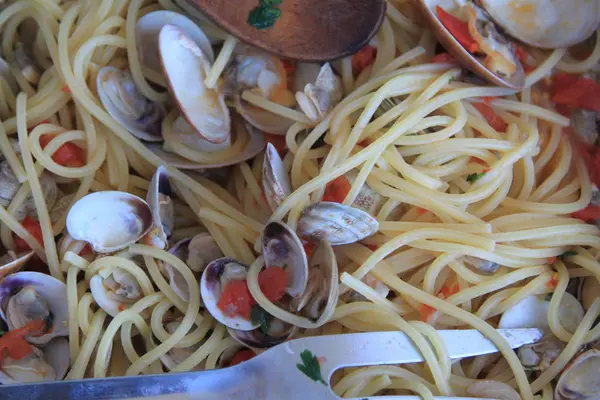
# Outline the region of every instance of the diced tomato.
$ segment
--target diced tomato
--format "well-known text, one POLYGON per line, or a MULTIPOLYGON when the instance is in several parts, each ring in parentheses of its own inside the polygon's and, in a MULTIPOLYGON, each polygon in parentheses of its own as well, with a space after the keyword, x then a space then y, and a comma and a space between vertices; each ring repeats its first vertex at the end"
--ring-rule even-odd
POLYGON ((67 86, 65 86, 61 88, 61 90, 63 93, 70 94, 72 93, 69 87, 67 86))
POLYGON ((283 158, 287 152, 287 148, 285 135, 278 135, 266 133, 263 133, 263 134, 265 138, 266 142, 271 143, 275 148, 279 154, 281 158, 283 158))
POLYGON ((514 48, 516 57, 518 58, 521 63, 524 63, 527 59, 528 54, 527 53, 524 48, 518 45, 513 43, 514 48))
MULTIPOLYGON (((43 237, 40 225, 38 221, 28 216, 27 215, 21 223, 26 230, 35 238, 38 243, 43 244, 43 237)), ((31 250, 30 247, 25 240, 21 238, 16 236, 14 239, 15 249, 18 253, 27 251, 31 250)))
POLYGON ((293 75, 296 69, 296 68, 293 62, 289 60, 283 59, 281 59, 281 61, 283 65, 283 67, 286 72, 288 76, 291 75, 293 75))
POLYGON ((551 100, 558 104, 600 112, 600 85, 592 79, 582 77, 563 73, 557 73, 552 77, 551 100))
POLYGON ((546 259, 546 263, 549 265, 550 265, 554 264, 557 260, 557 257, 555 256, 551 257, 549 257, 546 259))
POLYGON ((528 65, 529 64, 522 64, 525 74, 529 74, 534 71, 537 67, 528 65))
MULTIPOLYGON (((446 299, 459 292, 460 290, 458 283, 452 283, 446 282, 442 287, 436 297, 442 299, 446 299)), ((420 320, 424 322, 428 323, 434 313, 438 310, 434 308, 425 304, 421 304, 419 307, 420 320)))
POLYGON ((474 53, 478 51, 479 47, 477 43, 471 35, 468 28, 468 24, 446 11, 442 7, 438 6, 436 8, 438 18, 446 28, 457 40, 465 49, 471 53, 474 53))
POLYGON ((441 294, 442 295, 444 299, 449 297, 459 292, 460 290, 458 283, 455 283, 451 285, 444 285, 441 289, 439 294, 441 294))
POLYGON ((443 52, 445 53, 440 53, 435 55, 432 59, 432 63, 450 63, 457 64, 458 62, 454 56, 447 52, 443 52))
POLYGON ((342 203, 350 191, 351 189, 351 185, 349 181, 345 176, 341 175, 332 181, 327 184, 323 198, 323 201, 331 202, 342 203))
POLYGON ((470 160, 478 164, 483 165, 487 165, 487 163, 483 160, 473 156, 470 160))
POLYGON ((421 216, 427 213, 429 210, 426 209, 421 207, 418 207, 416 213, 417 211, 417 215, 421 216))
POLYGON ((590 204, 584 209, 571 214, 572 217, 580 219, 587 222, 592 222, 597 219, 600 219, 600 207, 590 204))
POLYGON ((305 251, 307 258, 309 258, 311 257, 313 253, 315 248, 316 248, 316 244, 302 240, 303 247, 305 251))
POLYGON ((221 296, 216 306, 226 315, 230 317, 234 317, 238 316, 250 320, 252 307, 256 302, 250 293, 247 284, 245 280, 233 280, 226 284, 222 291, 221 296))
POLYGON ((357 146, 363 147, 363 148, 367 147, 372 143, 368 140, 370 139, 365 139, 357 143, 357 146))
POLYGON ((421 304, 419 307, 420 320, 427 323, 431 318, 434 313, 438 310, 434 308, 425 304, 421 304))
POLYGON ((557 286, 559 281, 558 274, 558 273, 554 272, 548 282, 546 283, 546 287, 549 289, 555 289, 557 286))
POLYGON ((240 351, 236 353, 229 363, 228 367, 229 366, 231 367, 251 359, 255 357, 257 355, 252 350, 246 349, 240 351))
POLYGON ((276 302, 280 300, 285 293, 288 282, 288 276, 286 271, 281 267, 275 266, 273 267, 269 267, 261 271, 258 276, 258 280, 259 286, 263 294, 272 302, 276 302))
POLYGON ((90 245, 88 244, 86 244, 82 249, 79 254, 80 256, 84 256, 92 253, 92 250, 90 245))
POLYGON ((379 246, 372 244, 366 244, 367 249, 368 248, 372 251, 374 251, 378 250, 379 246))
POLYGON ((354 76, 358 75, 366 68, 373 64, 375 60, 377 53, 377 48, 373 46, 366 45, 356 53, 352 57, 352 68, 354 76))
POLYGON ((473 106, 482 114, 489 124, 491 126, 498 132, 505 132, 507 128, 507 123, 498 116, 490 106, 484 103, 473 103, 473 106))
POLYGON ((42 333, 45 325, 45 321, 38 319, 30 322, 21 328, 11 330, 5 333, 0 339, 0 362, 6 354, 13 359, 21 359, 32 353, 32 348, 25 339, 26 336, 40 334, 42 333))
MULTIPOLYGON (((52 156, 52 158, 57 164, 68 167, 81 167, 85 165, 85 161, 84 150, 72 143, 69 142, 64 144, 59 148, 56 151, 52 156)), ((40 144, 42 149, 46 147, 49 142, 53 139, 53 136, 49 134, 44 135, 40 136, 40 144)))

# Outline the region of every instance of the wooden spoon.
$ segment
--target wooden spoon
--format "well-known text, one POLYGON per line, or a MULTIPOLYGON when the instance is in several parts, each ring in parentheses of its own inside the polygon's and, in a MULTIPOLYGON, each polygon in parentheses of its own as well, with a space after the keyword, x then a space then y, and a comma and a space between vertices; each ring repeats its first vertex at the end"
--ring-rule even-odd
POLYGON ((517 60, 517 71, 509 77, 504 78, 495 74, 488 69, 475 57, 464 48, 446 28, 438 18, 435 11, 435 7, 439 5, 443 8, 447 10, 454 8, 454 2, 451 0, 418 0, 417 3, 420 7, 425 17, 438 40, 446 49, 451 54, 465 67, 480 77, 495 85, 505 87, 516 90, 522 90, 525 85, 525 73, 521 63, 517 60))
POLYGON ((367 44, 377 31, 382 23, 386 8, 385 0, 284 0, 277 6, 281 11, 281 15, 271 27, 259 30, 248 23, 249 13, 259 5, 259 0, 185 0, 191 5, 197 8, 218 25, 242 41, 284 58, 295 59, 303 61, 329 61, 353 54, 367 44))

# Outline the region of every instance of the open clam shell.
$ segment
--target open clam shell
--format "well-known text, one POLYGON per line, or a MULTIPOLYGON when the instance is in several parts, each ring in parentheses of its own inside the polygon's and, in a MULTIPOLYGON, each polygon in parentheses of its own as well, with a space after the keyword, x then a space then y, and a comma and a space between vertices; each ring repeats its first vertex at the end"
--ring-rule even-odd
POLYGON ((302 89, 296 93, 296 99, 303 112, 313 121, 319 121, 324 118, 331 109, 340 102, 343 96, 343 91, 341 79, 335 74, 329 63, 325 63, 321 68, 317 77, 314 81, 309 83, 302 89))
POLYGON ((509 76, 499 76, 488 68, 484 63, 483 58, 477 58, 461 45, 458 41, 447 29, 437 16, 437 6, 451 13, 456 12, 456 3, 452 0, 418 0, 425 18, 428 22, 437 38, 444 47, 463 65, 477 75, 493 84, 517 90, 521 90, 524 86, 525 82, 525 74, 521 63, 515 58, 515 71, 509 76))
POLYGON ((520 0, 518 6, 509 0, 477 0, 480 6, 485 9, 494 21, 504 29, 507 33, 521 41, 536 47, 552 49, 566 47, 579 43, 591 36, 600 24, 600 1, 596 0, 545 1, 533 0, 520 0))
POLYGON ((57 381, 62 380, 65 376, 70 364, 68 340, 61 338, 56 338, 47 344, 41 349, 31 346, 33 351, 31 354, 18 360, 6 356, 0 363, 0 385, 57 381))
POLYGON ((110 315, 114 317, 120 312, 132 306, 135 302, 143 297, 143 293, 135 277, 128 272, 119 268, 115 268, 106 278, 100 275, 94 275, 89 281, 90 290, 94 299, 99 306, 110 315))
POLYGON ((301 296, 291 302, 291 306, 294 312, 298 312, 310 319, 318 325, 322 325, 328 321, 335 310, 339 295, 339 279, 337 263, 335 255, 331 246, 328 241, 321 241, 314 250, 309 262, 309 271, 307 287, 301 296))
POLYGON ((35 344, 45 344, 56 337, 68 335, 68 325, 67 296, 66 285, 48 274, 27 271, 18 272, 8 276, 0 282, 0 316, 7 324, 10 330, 19 328, 34 320, 41 319, 45 321, 48 333, 38 336, 27 337, 28 341, 35 344))
MULTIPOLYGON (((530 296, 506 310, 499 321, 498 328, 502 329, 523 328, 537 328, 545 330, 549 330, 548 317, 548 310, 550 302, 542 296, 530 296)), ((560 324, 568 331, 573 333, 583 318, 584 312, 582 305, 574 296, 567 292, 565 292, 560 303, 558 312, 560 324)))
POLYGON ((196 170, 222 168, 240 163, 248 160, 254 157, 262 151, 265 147, 265 138, 261 131, 247 124, 238 116, 234 116, 233 121, 233 129, 236 134, 245 135, 249 135, 249 140, 245 146, 244 150, 228 159, 221 161, 207 164, 187 159, 177 154, 166 151, 161 144, 147 144, 148 149, 160 157, 170 165, 180 169, 196 170))
POLYGON ((589 309, 589 308, 595 300, 600 294, 600 283, 595 276, 591 276, 582 279, 581 283, 578 289, 578 298, 582 304, 585 310, 589 309))
POLYGON ((174 228, 174 205, 171 197, 172 193, 171 186, 166 168, 163 166, 159 166, 156 171, 151 181, 146 200, 152 212, 153 226, 147 236, 151 244, 156 247, 163 249, 167 246, 168 240, 172 233, 174 228))
POLYGON ((285 269, 288 277, 288 283, 286 290, 291 297, 296 298, 302 295, 305 291, 308 278, 308 263, 305 250, 297 234, 286 225, 280 222, 270 222, 265 226, 262 236, 262 251, 266 268, 278 266, 285 269))
POLYGON ((152 213, 149 205, 141 198, 124 192, 112 191, 104 191, 89 194, 80 199, 72 206, 67 215, 66 226, 69 233, 74 239, 88 242, 94 251, 100 253, 108 253, 122 249, 136 242, 148 233, 152 226, 152 213))
POLYGON ((289 128, 293 125, 294 121, 252 105, 242 99, 237 94, 234 98, 234 105, 237 112, 252 126, 264 132, 276 135, 285 135, 289 128))
POLYGON ((0 257, 0 280, 4 277, 19 271, 23 268, 32 257, 34 253, 33 251, 26 253, 17 254, 12 251, 8 251, 4 256, 0 257))
POLYGON ((97 77, 97 90, 101 103, 112 117, 138 139, 150 142, 162 142, 161 123, 165 113, 159 105, 145 98, 138 90, 130 73, 110 66, 106 66, 99 70, 97 77))
MULTIPOLYGON (((201 233, 191 238, 189 238, 179 241, 168 251, 186 263, 187 266, 198 276, 206 267, 212 261, 223 257, 223 254, 213 238, 209 233, 201 233)), ((164 268, 169 277, 170 286, 181 299, 185 301, 189 301, 189 289, 185 280, 179 271, 167 263, 164 263, 164 268)))
POLYGON ((210 61, 198 45, 178 27, 167 24, 161 28, 159 35, 159 49, 163 70, 166 77, 171 91, 183 115, 205 140, 214 143, 220 143, 224 141, 230 136, 231 122, 229 112, 224 100, 224 96, 220 88, 212 89, 207 88, 204 82, 211 67, 210 61))
POLYGON ((200 27, 186 16, 175 12, 164 10, 159 10, 148 13, 139 19, 136 24, 135 34, 137 47, 141 63, 147 67, 160 73, 161 69, 160 56, 158 50, 159 34, 162 27, 168 24, 175 26, 182 30, 188 36, 192 39, 211 63, 215 60, 211 44, 207 36, 200 27))
POLYGON ((206 308, 212 316, 224 325, 230 328, 241 331, 250 331, 256 329, 261 323, 251 321, 239 316, 227 316, 217 305, 222 293, 223 282, 234 280, 246 280, 247 266, 231 258, 225 257, 213 261, 207 266, 202 275, 200 283, 200 293, 204 304, 206 308))
POLYGON ((596 349, 591 349, 579 354, 574 358, 563 372, 559 379, 555 388, 555 399, 560 400, 594 400, 600 398, 600 374, 597 373, 600 369, 600 350, 596 349))
POLYGON ((374 234, 378 231, 379 227, 377 220, 367 213, 359 209, 333 202, 319 202, 306 207, 303 211, 298 223, 298 233, 300 237, 315 241, 326 240, 333 246, 354 243, 374 234))
POLYGON ((272 210, 275 210, 292 191, 289 175, 286 170, 282 160, 278 152, 272 144, 268 142, 266 149, 263 164, 262 184, 267 201, 272 210))
POLYGON ((284 342, 293 336, 297 332, 298 328, 293 325, 284 322, 273 317, 269 324, 269 328, 266 334, 259 328, 249 331, 244 331, 228 328, 228 331, 232 338, 234 339, 244 346, 255 349, 264 349, 272 347, 284 342))

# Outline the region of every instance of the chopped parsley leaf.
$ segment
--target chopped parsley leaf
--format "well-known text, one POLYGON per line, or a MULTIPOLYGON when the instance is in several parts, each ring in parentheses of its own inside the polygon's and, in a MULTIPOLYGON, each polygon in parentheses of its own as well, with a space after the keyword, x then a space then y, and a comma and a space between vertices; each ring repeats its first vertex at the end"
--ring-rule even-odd
POLYGON ((268 335, 269 323, 267 316, 267 313, 259 306, 256 305, 252 307, 251 314, 251 319, 252 323, 256 324, 260 324, 261 331, 264 335, 268 335))
POLYGON ((260 6, 263 7, 270 7, 280 5, 282 4, 283 0, 260 0, 260 6))
POLYGON ((574 256, 578 254, 576 251, 571 250, 562 254, 558 257, 560 260, 564 260, 566 258, 564 257, 574 256))
POLYGON ((297 364, 297 368, 310 379, 316 382, 320 382, 326 386, 328 385, 324 380, 322 376, 319 363, 317 358, 310 350, 306 349, 300 355, 302 364, 297 364))
POLYGON ((260 0, 259 6, 258 6, 251 10, 248 16, 248 24, 260 30, 268 28, 274 25, 277 20, 281 15, 281 10, 275 6, 282 4, 282 0, 260 0))
POLYGON ((476 181, 485 175, 485 173, 483 172, 481 173, 474 173, 467 176, 466 180, 469 182, 474 182, 476 181))

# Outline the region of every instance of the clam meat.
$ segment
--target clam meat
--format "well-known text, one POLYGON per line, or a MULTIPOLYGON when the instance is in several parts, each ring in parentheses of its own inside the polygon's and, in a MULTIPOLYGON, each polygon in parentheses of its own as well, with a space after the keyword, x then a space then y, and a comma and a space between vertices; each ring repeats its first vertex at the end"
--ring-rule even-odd
POLYGON ((106 279, 100 275, 94 275, 89 282, 90 290, 94 299, 99 306, 110 315, 114 317, 120 312, 132 306, 135 302, 143 297, 143 293, 135 277, 131 273, 116 267, 106 279))

